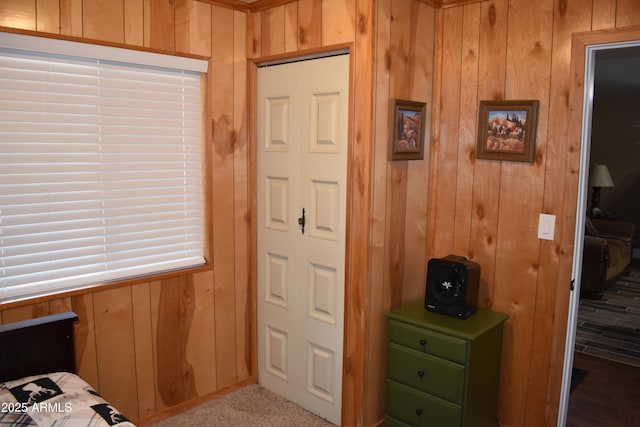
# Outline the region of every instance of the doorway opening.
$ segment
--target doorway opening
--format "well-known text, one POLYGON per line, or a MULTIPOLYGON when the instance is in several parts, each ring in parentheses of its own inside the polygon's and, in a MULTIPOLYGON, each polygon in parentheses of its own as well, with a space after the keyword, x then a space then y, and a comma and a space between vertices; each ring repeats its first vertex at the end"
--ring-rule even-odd
MULTIPOLYGON (((629 90, 629 87, 621 89, 621 85, 636 85, 640 90, 640 81, 634 82, 626 79, 626 75, 636 77, 637 72, 623 73, 620 69, 611 71, 601 68, 603 58, 618 58, 623 64, 625 60, 625 50, 631 49, 637 51, 640 47, 640 40, 623 40, 624 35, 620 35, 620 40, 609 43, 597 44, 586 44, 584 63, 584 91, 582 95, 582 120, 580 166, 578 193, 575 216, 576 220, 575 237, 572 272, 575 287, 571 293, 569 307, 563 376, 558 421, 558 426, 564 426, 567 420, 569 397, 574 356, 582 280, 582 269, 585 232, 588 211, 593 208, 593 199, 587 207, 589 200, 589 174, 592 161, 592 147, 594 112, 594 102, 596 81, 600 89, 602 84, 616 84, 607 90, 629 90)), ((627 141, 631 146, 636 141, 627 141)), ((634 126, 633 122, 629 124, 630 128, 634 126)))

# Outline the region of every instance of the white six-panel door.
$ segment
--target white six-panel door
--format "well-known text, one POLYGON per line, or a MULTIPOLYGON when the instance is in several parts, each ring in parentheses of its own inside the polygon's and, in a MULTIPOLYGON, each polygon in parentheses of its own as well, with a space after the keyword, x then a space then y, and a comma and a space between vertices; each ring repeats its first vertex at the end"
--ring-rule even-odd
POLYGON ((257 246, 258 334, 258 375, 260 384, 335 424, 340 424, 341 411, 344 304, 347 137, 349 55, 331 57, 258 68, 257 103, 257 152, 258 242, 257 246), (304 208, 304 231, 302 223, 304 208))

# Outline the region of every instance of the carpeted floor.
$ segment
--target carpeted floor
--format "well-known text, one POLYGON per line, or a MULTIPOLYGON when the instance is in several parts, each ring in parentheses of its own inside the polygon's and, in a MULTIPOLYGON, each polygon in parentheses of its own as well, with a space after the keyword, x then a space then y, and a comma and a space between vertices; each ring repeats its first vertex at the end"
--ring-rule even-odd
POLYGON ((256 426, 271 427, 291 427, 295 426, 316 427, 334 427, 332 424, 314 415, 291 402, 271 392, 256 384, 248 386, 211 401, 150 426, 148 427, 191 427, 195 426, 206 427, 252 427, 256 426))
POLYGON ((632 267, 630 274, 621 278, 606 291, 601 300, 591 300, 587 298, 581 298, 579 308, 575 350, 584 353, 623 363, 640 367, 640 268, 637 264, 632 267))

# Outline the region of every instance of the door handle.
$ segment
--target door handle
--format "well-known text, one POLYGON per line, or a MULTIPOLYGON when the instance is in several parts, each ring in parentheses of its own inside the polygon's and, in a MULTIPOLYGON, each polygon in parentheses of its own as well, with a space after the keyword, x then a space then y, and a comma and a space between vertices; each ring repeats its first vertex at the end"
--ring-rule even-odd
POLYGON ((305 224, 306 221, 305 216, 305 210, 303 207, 302 212, 302 217, 298 218, 298 223, 301 227, 301 231, 303 235, 304 234, 305 224))

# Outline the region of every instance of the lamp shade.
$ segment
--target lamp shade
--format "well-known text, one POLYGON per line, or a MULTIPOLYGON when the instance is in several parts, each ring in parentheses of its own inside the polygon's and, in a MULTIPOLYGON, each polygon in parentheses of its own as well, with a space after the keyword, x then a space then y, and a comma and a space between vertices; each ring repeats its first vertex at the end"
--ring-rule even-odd
POLYGON ((614 184, 608 169, 606 165, 601 164, 597 164, 592 167, 590 175, 590 187, 614 187, 614 184))

